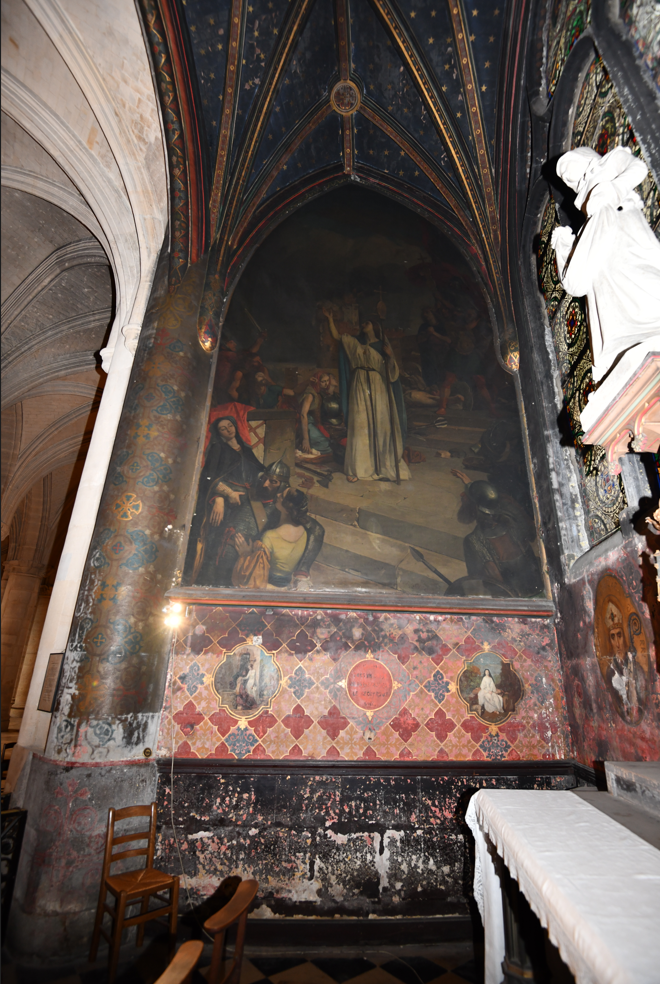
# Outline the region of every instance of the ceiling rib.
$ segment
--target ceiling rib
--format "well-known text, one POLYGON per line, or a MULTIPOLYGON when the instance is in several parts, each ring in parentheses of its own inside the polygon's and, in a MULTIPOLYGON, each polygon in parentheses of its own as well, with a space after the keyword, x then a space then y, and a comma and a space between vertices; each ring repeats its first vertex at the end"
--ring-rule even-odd
POLYGON ((320 108, 315 109, 310 119, 300 128, 292 133, 289 142, 280 147, 272 164, 265 175, 254 187, 253 195, 236 228, 234 235, 234 242, 238 244, 253 215, 265 197, 269 188, 287 162, 307 136, 333 111, 329 101, 325 101, 320 108))
POLYGON ((449 119, 442 102, 415 45, 389 0, 371 0, 391 36, 402 59, 418 88, 445 147, 466 197, 484 245, 489 278, 499 297, 502 310, 506 310, 505 294, 500 269, 499 254, 491 235, 490 226, 481 196, 481 189, 476 183, 472 166, 459 145, 459 140, 449 119))
POLYGON ((469 110, 469 117, 478 160, 480 178, 485 200, 491 234, 495 247, 499 253, 500 243, 500 231, 496 198, 493 183, 493 177, 476 78, 471 50, 469 46, 462 5, 454 0, 448 0, 451 20, 458 54, 457 60, 463 81, 465 100, 469 110))
POLYGON ((214 272, 220 272, 226 260, 228 251, 233 242, 236 217, 241 204, 243 193, 251 171, 259 144, 262 138, 279 84, 286 70, 291 54, 301 32, 314 0, 297 0, 290 7, 282 29, 282 35, 272 55, 266 78, 262 82, 256 104, 251 115, 247 133, 234 167, 227 194, 227 205, 219 230, 219 249, 214 260, 214 272))
POLYGON ((210 203, 210 220, 211 238, 214 238, 217 230, 219 209, 227 180, 231 156, 232 139, 238 103, 246 7, 245 0, 232 0, 227 60, 222 106, 221 126, 210 203))

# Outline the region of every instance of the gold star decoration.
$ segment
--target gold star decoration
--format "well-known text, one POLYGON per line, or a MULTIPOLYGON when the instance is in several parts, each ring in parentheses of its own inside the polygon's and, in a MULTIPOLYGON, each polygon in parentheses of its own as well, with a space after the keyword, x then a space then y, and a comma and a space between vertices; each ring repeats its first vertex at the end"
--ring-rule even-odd
POLYGON ((430 13, 430 15, 433 19, 436 16, 436 12, 437 11, 433 10, 430 13))
POLYGON ((415 18, 416 14, 416 12, 415 11, 411 11, 410 14, 411 18, 415 18))
POLYGON ((494 36, 490 36, 489 39, 489 43, 493 43, 495 39, 494 36))
POLYGON ((462 114, 459 110, 456 115, 460 118, 462 115, 462 114))
POLYGON ((489 62, 491 61, 486 61, 484 64, 485 69, 486 68, 489 68, 491 63, 489 62))
POLYGON ((276 35, 278 34, 278 29, 274 28, 273 30, 273 34, 276 35))
POLYGON ((434 42, 434 38, 433 37, 429 37, 428 39, 428 43, 431 44, 435 43, 434 42))
POLYGON ((268 137, 269 140, 272 140, 273 138, 272 134, 269 134, 268 137))
POLYGON ((474 17, 478 16, 478 9, 473 9, 472 12, 472 16, 474 17))
POLYGON ((210 18, 209 20, 209 24, 214 26, 215 22, 214 18, 210 18))
POLYGON ((251 13, 252 13, 254 8, 250 5, 249 7, 248 5, 248 12, 251 13))
POLYGON ((372 92, 374 89, 374 85, 372 84, 371 85, 370 83, 369 88, 372 92))
POLYGON ((499 8, 496 8, 494 11, 494 15, 497 16, 498 16, 500 12, 499 8))
POLYGON ((374 152, 373 150, 369 150, 369 154, 373 156, 374 152))
POLYGON ((387 150, 384 151, 385 156, 389 156, 389 151, 387 150))
POLYGON ((215 127, 217 126, 217 122, 214 120, 212 125, 215 127))
POLYGON ((470 41, 473 42, 474 42, 476 36, 473 34, 471 35, 470 36, 470 41))
POLYGON ((222 51, 223 46, 222 44, 218 44, 217 47, 218 50, 221 51, 222 51))
POLYGON ((450 67, 449 64, 445 64, 444 67, 444 68, 446 71, 449 70, 450 67))
POLYGON ((414 176, 419 176, 419 172, 417 169, 414 173, 414 176))
POLYGON ((446 91, 447 90, 447 86, 445 85, 442 86, 442 91, 446 91))
POLYGON ((210 73, 210 78, 213 79, 215 78, 215 74, 214 73, 210 73))
POLYGON ((400 151, 400 156, 405 156, 405 151, 403 150, 400 151))
POLYGON ((191 31, 194 32, 196 31, 196 25, 191 25, 191 31))
POLYGON ((482 85, 481 87, 481 91, 484 92, 486 91, 487 87, 486 85, 482 85))
POLYGON ((257 32, 255 29, 254 36, 256 38, 260 37, 259 36, 258 30, 257 32))

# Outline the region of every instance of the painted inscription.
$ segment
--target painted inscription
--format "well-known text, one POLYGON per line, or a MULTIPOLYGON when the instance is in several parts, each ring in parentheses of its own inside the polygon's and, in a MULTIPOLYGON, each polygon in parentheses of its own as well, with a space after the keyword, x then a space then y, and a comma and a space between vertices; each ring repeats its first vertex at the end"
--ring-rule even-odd
POLYGON ((371 658, 362 660, 351 669, 346 680, 346 687, 348 695, 355 705, 364 710, 374 712, 387 704, 395 687, 391 672, 384 664, 371 658))

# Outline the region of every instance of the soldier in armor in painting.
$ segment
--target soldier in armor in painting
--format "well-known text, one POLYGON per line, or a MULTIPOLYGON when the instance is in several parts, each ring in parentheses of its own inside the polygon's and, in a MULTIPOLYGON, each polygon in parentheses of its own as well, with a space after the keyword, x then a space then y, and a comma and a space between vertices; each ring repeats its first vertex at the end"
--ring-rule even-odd
POLYGON ((469 576, 501 582, 517 597, 531 597, 543 592, 543 582, 539 562, 530 545, 535 536, 534 523, 513 499, 500 495, 493 485, 484 481, 472 481, 462 472, 452 468, 452 473, 466 484, 457 521, 466 524, 476 522, 474 530, 465 537, 463 541, 465 560, 469 576))

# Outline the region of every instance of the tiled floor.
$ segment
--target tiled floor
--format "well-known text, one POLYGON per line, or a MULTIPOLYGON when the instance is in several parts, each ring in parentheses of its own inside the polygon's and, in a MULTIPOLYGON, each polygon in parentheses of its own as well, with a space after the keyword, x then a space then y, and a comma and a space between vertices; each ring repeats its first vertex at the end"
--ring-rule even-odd
MULTIPOLYGON (((319 948, 284 952, 280 949, 246 948, 240 984, 436 984, 481 984, 483 976, 475 962, 471 944, 466 942, 428 946, 394 946, 386 948, 368 947, 359 949, 319 948)), ((3 984, 105 984, 107 977, 104 952, 94 966, 80 964, 48 970, 22 967, 3 959, 2 976, 3 984)), ((124 948, 116 984, 152 984, 166 964, 166 937, 158 936, 146 941, 143 949, 124 948)), ((211 948, 209 944, 205 949, 199 965, 202 970, 210 964, 211 948)), ((204 984, 204 977, 196 971, 192 984, 204 984)))

